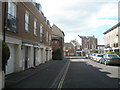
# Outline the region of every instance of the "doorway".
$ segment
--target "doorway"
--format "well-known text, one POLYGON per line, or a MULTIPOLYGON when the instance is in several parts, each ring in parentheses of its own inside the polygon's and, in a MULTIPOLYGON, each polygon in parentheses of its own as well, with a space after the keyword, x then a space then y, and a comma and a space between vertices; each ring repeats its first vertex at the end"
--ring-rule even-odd
POLYGON ((28 67, 28 58, 29 60, 28 53, 28 46, 25 46, 25 69, 29 68, 28 67))

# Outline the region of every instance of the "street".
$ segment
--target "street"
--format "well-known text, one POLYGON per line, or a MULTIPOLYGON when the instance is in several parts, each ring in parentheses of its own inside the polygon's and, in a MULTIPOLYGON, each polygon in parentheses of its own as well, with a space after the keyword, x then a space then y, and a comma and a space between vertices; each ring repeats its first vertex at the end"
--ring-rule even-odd
POLYGON ((40 70, 35 74, 34 74, 26 79, 25 79, 20 82, 15 84, 8 87, 6 88, 60 88, 58 89, 67 88, 118 88, 118 70, 119 66, 107 65, 97 63, 88 59, 80 58, 77 57, 77 58, 74 57, 73 59, 72 57, 61 61, 60 60, 55 62, 51 64, 46 67, 43 68, 45 69, 40 70))
POLYGON ((68 70, 62 86, 62 88, 118 88, 118 70, 119 66, 110 66, 112 65, 107 66, 102 64, 97 63, 88 59, 70 59, 70 63, 69 68, 68 70))

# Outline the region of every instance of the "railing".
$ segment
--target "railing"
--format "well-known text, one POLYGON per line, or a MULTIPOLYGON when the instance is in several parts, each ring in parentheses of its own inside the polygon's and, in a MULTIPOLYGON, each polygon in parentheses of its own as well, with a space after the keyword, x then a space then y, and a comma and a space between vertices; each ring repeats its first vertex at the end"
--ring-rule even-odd
POLYGON ((114 47, 118 47, 118 43, 114 43, 113 46, 114 47))
POLYGON ((10 14, 8 14, 8 16, 7 23, 8 21, 7 25, 8 29, 6 29, 12 32, 15 32, 16 34, 17 30, 17 21, 16 17, 15 17, 10 14))
POLYGON ((105 48, 110 48, 110 47, 109 43, 108 45, 105 45, 105 48))

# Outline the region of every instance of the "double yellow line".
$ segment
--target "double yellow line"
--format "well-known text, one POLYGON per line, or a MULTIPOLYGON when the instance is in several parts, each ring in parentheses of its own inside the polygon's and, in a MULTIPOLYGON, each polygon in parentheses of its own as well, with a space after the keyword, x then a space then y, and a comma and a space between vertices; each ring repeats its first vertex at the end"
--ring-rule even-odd
POLYGON ((61 79, 58 85, 57 90, 61 90, 63 84, 68 71, 70 63, 70 60, 67 64, 67 66, 65 70, 61 79))

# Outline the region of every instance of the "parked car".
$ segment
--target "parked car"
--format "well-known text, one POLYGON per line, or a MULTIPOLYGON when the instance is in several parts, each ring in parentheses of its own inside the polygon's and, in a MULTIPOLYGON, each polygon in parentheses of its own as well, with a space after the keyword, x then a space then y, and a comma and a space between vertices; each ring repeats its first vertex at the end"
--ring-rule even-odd
POLYGON ((96 54, 94 58, 92 59, 95 60, 97 62, 99 62, 102 57, 103 59, 103 54, 96 54))
POLYGON ((89 59, 90 59, 90 58, 92 54, 91 53, 87 53, 89 54, 86 54, 86 58, 89 59))
POLYGON ((118 55, 114 54, 106 54, 102 57, 104 58, 101 58, 99 62, 102 63, 107 64, 105 65, 110 64, 120 64, 120 57, 118 55))
POLYGON ((93 53, 91 57, 91 60, 94 60, 94 58, 96 55, 96 53, 93 53))

